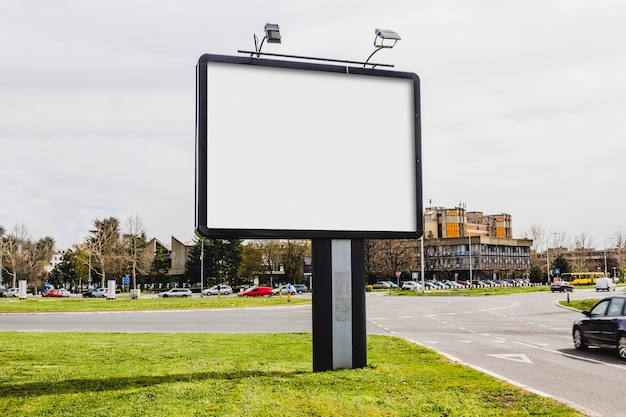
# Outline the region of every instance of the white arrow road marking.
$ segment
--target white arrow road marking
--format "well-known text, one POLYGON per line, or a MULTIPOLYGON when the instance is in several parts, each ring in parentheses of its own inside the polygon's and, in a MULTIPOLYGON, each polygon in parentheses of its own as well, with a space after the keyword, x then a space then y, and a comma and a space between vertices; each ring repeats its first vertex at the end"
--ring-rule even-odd
POLYGON ((489 356, 502 359, 515 361, 519 362, 532 364, 532 362, 526 355, 522 354, 487 354, 487 356, 489 356))

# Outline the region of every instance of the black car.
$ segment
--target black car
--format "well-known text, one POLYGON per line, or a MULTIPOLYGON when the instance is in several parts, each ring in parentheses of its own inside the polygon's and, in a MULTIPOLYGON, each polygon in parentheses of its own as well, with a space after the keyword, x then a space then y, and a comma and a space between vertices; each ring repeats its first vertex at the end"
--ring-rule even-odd
POLYGON ((572 292, 573 290, 573 286, 567 282, 563 281, 555 281, 557 282, 553 282, 550 286, 551 291, 554 292, 558 291, 561 292, 567 291, 572 292))
POLYGON ((584 317, 579 319, 574 322, 572 334, 575 348, 583 350, 590 346, 615 348, 622 359, 626 359, 626 296, 614 296, 605 298, 599 301, 588 311, 583 311, 584 317))
POLYGON ((82 295, 83 298, 93 298, 94 296, 95 289, 94 288, 90 288, 84 293, 82 295))

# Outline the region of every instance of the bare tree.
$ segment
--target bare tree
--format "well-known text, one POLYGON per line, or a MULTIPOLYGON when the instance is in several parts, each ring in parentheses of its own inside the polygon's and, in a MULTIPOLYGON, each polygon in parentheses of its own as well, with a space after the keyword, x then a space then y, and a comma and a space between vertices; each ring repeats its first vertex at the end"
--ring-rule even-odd
POLYGON ((119 247, 119 220, 114 217, 101 220, 98 219, 94 220, 94 229, 90 231, 91 235, 87 241, 89 252, 92 258, 92 265, 98 265, 93 269, 101 278, 101 286, 104 287, 106 280, 106 273, 114 268, 115 258, 119 255, 118 251, 119 247))
POLYGON ((124 240, 125 251, 127 259, 130 263, 132 278, 132 285, 135 290, 137 289, 136 276, 139 267, 142 271, 144 267, 144 252, 147 245, 147 241, 145 229, 142 221, 138 215, 127 218, 124 229, 124 240))
POLYGON ((616 231, 610 238, 610 242, 612 246, 613 254, 616 260, 617 266, 619 270, 619 275, 623 277, 626 271, 626 235, 621 231, 616 231))
POLYGON ((27 277, 23 262, 24 246, 31 240, 26 227, 23 223, 14 226, 9 235, 3 239, 3 254, 6 261, 3 265, 4 271, 11 277, 12 283, 12 287, 15 287, 17 282, 18 277, 23 278, 27 277))
POLYGON ((46 272, 44 266, 49 262, 54 250, 54 239, 50 237, 44 237, 35 242, 28 240, 23 243, 22 250, 22 258, 23 266, 28 283, 35 288, 41 286, 44 282, 46 272))
POLYGON ((590 262, 590 257, 593 251, 593 240, 587 232, 582 232, 573 238, 573 248, 575 256, 571 260, 572 266, 574 271, 589 271, 592 266, 590 262))

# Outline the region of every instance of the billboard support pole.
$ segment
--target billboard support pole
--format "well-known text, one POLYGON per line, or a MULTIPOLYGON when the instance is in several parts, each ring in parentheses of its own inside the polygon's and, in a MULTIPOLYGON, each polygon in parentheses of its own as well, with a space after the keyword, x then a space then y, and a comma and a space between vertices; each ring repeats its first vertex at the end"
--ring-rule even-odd
POLYGON ((313 239, 312 244, 313 272, 316 288, 313 292, 312 316, 313 338, 313 371, 318 372, 341 369, 352 369, 365 367, 367 362, 366 333, 364 239, 313 239))

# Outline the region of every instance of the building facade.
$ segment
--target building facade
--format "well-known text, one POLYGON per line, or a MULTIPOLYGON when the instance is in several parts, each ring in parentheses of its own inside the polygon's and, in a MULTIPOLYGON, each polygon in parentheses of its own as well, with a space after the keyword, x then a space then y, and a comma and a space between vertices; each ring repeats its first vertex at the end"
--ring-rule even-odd
POLYGON ((513 239, 512 216, 504 213, 486 215, 477 211, 468 212, 462 207, 445 208, 441 207, 430 207, 425 210, 424 221, 424 268, 427 278, 459 280, 525 278, 529 276, 531 265, 531 253, 532 239, 513 239))

